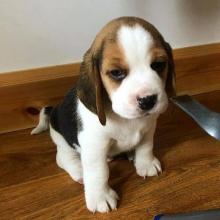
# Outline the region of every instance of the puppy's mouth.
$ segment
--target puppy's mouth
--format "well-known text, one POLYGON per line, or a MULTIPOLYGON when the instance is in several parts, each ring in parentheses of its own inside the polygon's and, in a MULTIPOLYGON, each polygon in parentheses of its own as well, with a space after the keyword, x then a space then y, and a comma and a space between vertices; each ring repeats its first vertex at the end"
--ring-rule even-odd
POLYGON ((148 112, 138 111, 134 113, 129 113, 125 114, 121 115, 123 114, 119 114, 121 117, 129 119, 135 119, 147 117, 151 115, 153 113, 148 112))
POLYGON ((124 108, 120 109, 116 108, 112 110, 121 117, 123 118, 130 119, 135 119, 147 117, 155 115, 158 115, 165 111, 163 110, 167 108, 165 106, 164 104, 166 103, 158 102, 157 102, 153 108, 149 110, 143 110, 138 107, 138 105, 128 106, 125 105, 124 108))
POLYGON ((142 115, 144 116, 140 116, 142 117, 149 116, 151 114, 148 112, 146 112, 142 115))
POLYGON ((159 103, 157 103, 151 110, 147 111, 141 110, 138 108, 133 112, 127 113, 126 115, 122 116, 122 117, 130 119, 141 118, 148 117, 152 115, 158 115, 164 112, 166 108, 166 106, 162 105, 159 103))
POLYGON ((148 112, 144 112, 146 113, 143 113, 136 117, 134 118, 140 119, 138 118, 143 118, 148 117, 152 114, 148 112))

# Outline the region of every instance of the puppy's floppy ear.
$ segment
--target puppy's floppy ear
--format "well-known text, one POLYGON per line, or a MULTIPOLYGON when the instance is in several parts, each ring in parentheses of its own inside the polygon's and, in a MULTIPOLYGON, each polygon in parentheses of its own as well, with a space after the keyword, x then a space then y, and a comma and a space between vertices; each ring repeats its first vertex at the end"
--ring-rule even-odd
POLYGON ((100 74, 100 71, 102 55, 100 51, 96 52, 93 52, 92 49, 89 49, 84 56, 83 61, 80 68, 80 74, 79 79, 77 85, 77 94, 79 98, 82 102, 89 110, 98 115, 99 120, 102 125, 106 125, 106 117, 103 102, 104 90, 100 74))
POLYGON ((103 100, 104 92, 104 88, 102 82, 102 80, 100 74, 100 65, 101 63, 100 58, 96 57, 93 60, 93 71, 95 75, 95 90, 96 104, 96 108, 99 120, 102 125, 105 125, 106 123, 106 118, 104 106, 103 100))
POLYGON ((176 76, 175 72, 175 68, 173 56, 172 49, 170 45, 166 42, 165 43, 165 49, 167 53, 168 57, 168 68, 167 72, 166 87, 166 91, 169 97, 173 97, 176 96, 176 91, 175 74, 176 76))

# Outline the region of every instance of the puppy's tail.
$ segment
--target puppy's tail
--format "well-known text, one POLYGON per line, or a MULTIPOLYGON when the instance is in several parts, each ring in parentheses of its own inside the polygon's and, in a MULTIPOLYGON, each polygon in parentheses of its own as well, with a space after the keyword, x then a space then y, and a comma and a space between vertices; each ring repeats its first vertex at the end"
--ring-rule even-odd
POLYGON ((39 117, 39 122, 37 126, 31 131, 31 135, 38 134, 48 129, 49 127, 49 122, 50 114, 53 108, 54 107, 49 106, 47 107, 43 107, 40 112, 39 117))

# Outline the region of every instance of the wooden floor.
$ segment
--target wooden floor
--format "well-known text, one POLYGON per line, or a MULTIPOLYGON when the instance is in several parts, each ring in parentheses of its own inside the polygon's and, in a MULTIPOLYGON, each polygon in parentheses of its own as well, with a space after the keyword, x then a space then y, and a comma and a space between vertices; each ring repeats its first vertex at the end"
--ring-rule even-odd
POLYGON ((62 170, 58 168, 55 162, 55 155, 56 151, 55 147, 51 141, 47 132, 36 136, 29 136, 30 130, 24 130, 1 135, 0 138, 0 220, 23 219, 124 219, 151 219, 154 215, 162 213, 175 213, 196 210, 203 210, 207 209, 220 208, 220 143, 207 136, 198 129, 187 129, 183 135, 181 124, 172 129, 172 135, 158 135, 156 138, 156 154, 162 162, 163 172, 160 176, 143 179, 137 176, 132 163, 125 160, 117 160, 110 163, 111 176, 110 180, 110 184, 118 193, 120 197, 120 201, 118 205, 118 210, 105 214, 92 214, 86 210, 83 193, 83 186, 75 182, 62 170))

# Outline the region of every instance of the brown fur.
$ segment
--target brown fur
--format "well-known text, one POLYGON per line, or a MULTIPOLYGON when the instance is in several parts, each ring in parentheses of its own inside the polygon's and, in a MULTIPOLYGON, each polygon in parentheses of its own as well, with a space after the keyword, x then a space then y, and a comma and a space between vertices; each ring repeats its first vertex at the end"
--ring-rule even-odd
POLYGON ((168 55, 168 66, 166 82, 166 91, 169 97, 177 96, 176 95, 176 90, 175 73, 175 67, 173 57, 172 49, 168 43, 166 41, 165 43, 165 48, 168 55))
POLYGON ((126 70, 127 73, 129 73, 129 69, 128 65, 125 61, 124 55, 122 50, 118 44, 116 43, 118 42, 108 42, 110 43, 106 43, 105 49, 103 53, 103 57, 102 66, 101 76, 103 84, 109 95, 120 86, 120 82, 114 80, 109 76, 109 72, 114 69, 121 69, 126 70))
POLYGON ((140 25, 151 34, 154 40, 154 47, 159 49, 154 51, 154 55, 160 53, 164 56, 168 56, 168 61, 166 81, 166 87, 168 94, 173 95, 175 94, 175 81, 174 66, 172 54, 172 51, 168 43, 166 43, 161 35, 154 26, 142 19, 135 17, 121 17, 110 22, 102 29, 96 37, 89 50, 85 54, 81 65, 80 72, 80 76, 77 85, 77 94, 79 98, 87 108, 93 112, 98 115, 101 124, 105 125, 106 121, 105 111, 110 105, 110 100, 107 94, 110 94, 111 90, 115 90, 119 85, 119 83, 114 81, 109 78, 107 73, 109 69, 117 66, 123 68, 128 69, 128 66, 125 62, 124 56, 122 51, 120 47, 117 43, 116 35, 119 28, 123 25, 134 26, 132 25, 138 24, 140 25), (103 82, 104 82, 106 90, 104 89, 103 82))

